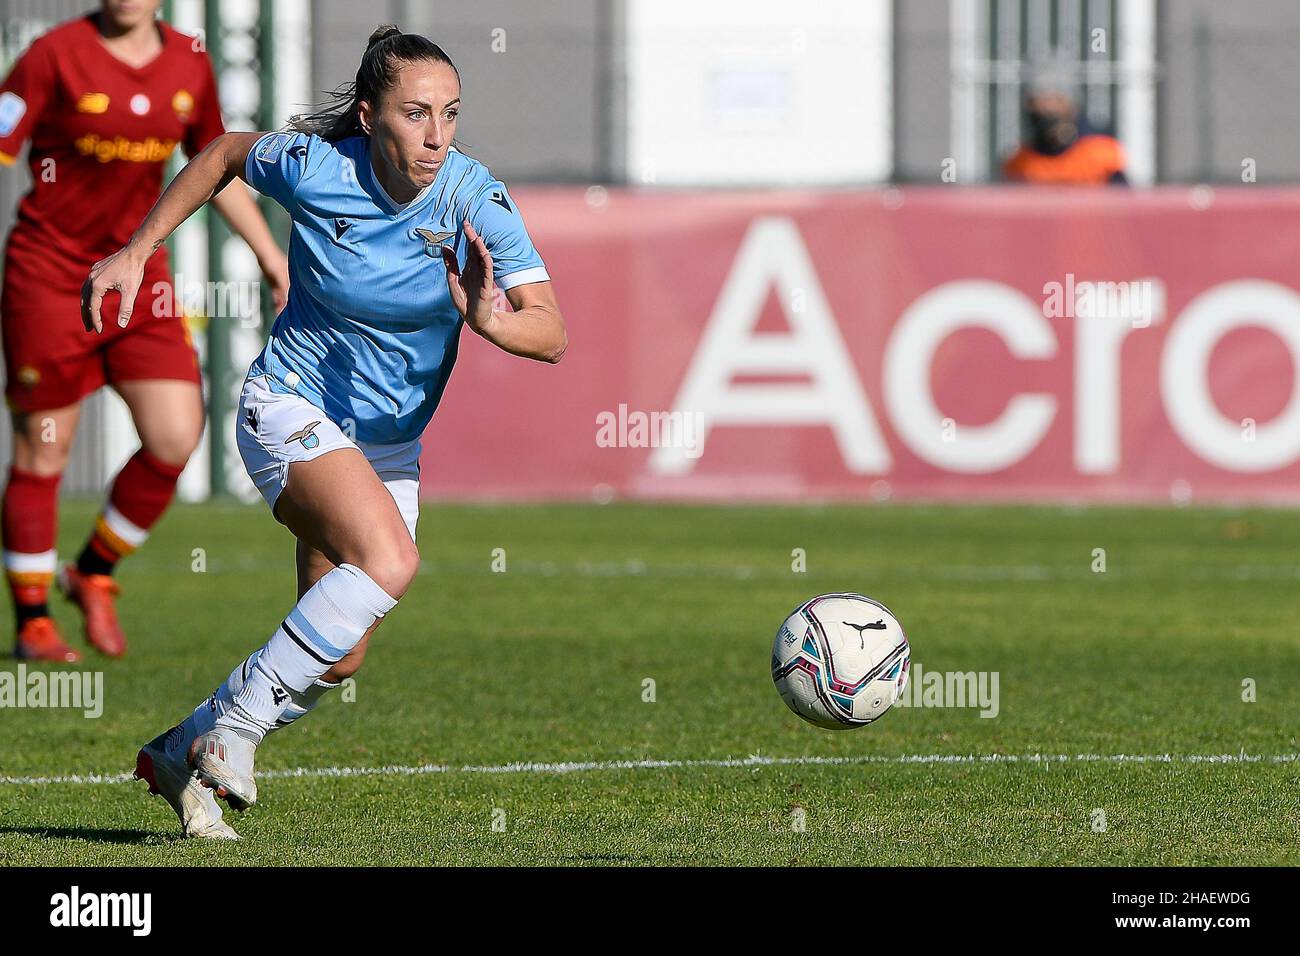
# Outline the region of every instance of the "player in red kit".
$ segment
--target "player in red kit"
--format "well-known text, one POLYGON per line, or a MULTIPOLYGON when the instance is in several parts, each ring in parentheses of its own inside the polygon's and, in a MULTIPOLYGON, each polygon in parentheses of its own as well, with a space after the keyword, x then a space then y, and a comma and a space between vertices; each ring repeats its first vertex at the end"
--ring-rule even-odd
MULTIPOLYGON (((202 433, 203 411, 198 364, 172 284, 166 252, 162 248, 150 259, 129 328, 118 328, 115 305, 106 306, 103 336, 85 330, 80 314, 80 287, 91 265, 123 246, 160 195, 165 163, 178 147, 192 157, 224 131, 212 67, 196 41, 155 18, 161 0, 103 0, 98 11, 55 28, 32 43, 0 88, 0 162, 12 164, 28 139, 32 189, 23 199, 6 247, 0 309, 6 372, 6 397, 14 423, 13 456, 1 514, 4 566, 17 613, 16 655, 32 659, 77 660, 50 618, 46 595, 57 570, 59 588, 83 611, 87 640, 105 655, 118 656, 126 649, 114 606, 116 561, 140 547, 172 498, 177 481, 202 433), (129 408, 142 444, 113 481, 107 501, 77 561, 56 569, 57 490, 77 425, 81 399, 106 383, 113 386, 129 408)), ((254 252, 280 306, 289 285, 286 262, 246 187, 234 182, 213 202, 254 252)))

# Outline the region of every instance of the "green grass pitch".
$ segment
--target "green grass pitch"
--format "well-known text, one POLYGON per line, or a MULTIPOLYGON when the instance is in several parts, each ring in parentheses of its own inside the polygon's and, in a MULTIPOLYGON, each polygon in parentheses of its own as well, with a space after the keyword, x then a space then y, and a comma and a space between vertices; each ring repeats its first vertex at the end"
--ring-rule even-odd
MULTIPOLYGON (((138 746, 188 713, 281 619, 293 602, 292 539, 260 506, 177 506, 119 573, 130 656, 81 664, 105 672, 105 712, 99 720, 60 710, 0 710, 0 864, 175 865, 278 864, 1300 864, 1300 770, 1296 733, 1300 701, 1300 514, 1274 510, 963 507, 909 505, 776 508, 630 505, 425 506, 420 525, 422 574, 376 637, 350 703, 336 694, 303 722, 270 738, 260 752, 261 803, 245 815, 226 814, 245 839, 234 845, 181 840, 173 814, 139 782, 29 782, 32 777, 129 773, 138 746), (785 614, 811 594, 851 588, 885 601, 903 621, 923 671, 998 671, 1000 713, 986 720, 974 708, 901 708, 865 729, 829 733, 802 723, 781 704, 768 675, 770 640, 785 614), (669 761, 668 765, 557 770, 518 763, 669 761), (429 767, 439 772, 320 775, 329 768, 429 767), (766 763, 766 758, 845 758, 843 763, 766 763), (806 573, 791 571, 793 549, 806 551, 806 573), (1105 549, 1106 572, 1093 572, 1096 548, 1105 549), (505 573, 491 570, 496 548, 504 549, 505 573), (192 571, 195 549, 203 549, 206 571, 192 571), (1120 754, 1171 761, 1094 759, 1120 754), (942 754, 980 759, 936 763, 942 754)), ((75 553, 95 511, 91 503, 68 503, 61 514, 61 554, 75 553)), ((81 642, 75 613, 56 596, 56 613, 71 641, 81 642)))

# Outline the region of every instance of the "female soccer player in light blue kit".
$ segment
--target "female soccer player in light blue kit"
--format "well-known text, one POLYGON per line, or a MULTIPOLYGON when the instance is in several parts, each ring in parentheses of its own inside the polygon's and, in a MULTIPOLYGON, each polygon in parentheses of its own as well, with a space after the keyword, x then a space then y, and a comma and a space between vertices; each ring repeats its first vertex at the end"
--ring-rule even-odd
POLYGON ((236 438, 247 470, 275 515, 298 539, 299 600, 268 641, 237 666, 225 683, 180 724, 143 746, 135 772, 173 805, 188 836, 235 838, 212 794, 243 810, 255 803, 254 754, 266 734, 307 713, 325 692, 358 670, 371 632, 408 589, 420 563, 415 543, 420 437, 439 401, 456 357, 461 324, 512 354, 554 363, 562 357, 568 340, 547 271, 505 186, 482 165, 452 147, 460 103, 459 74, 444 52, 428 39, 385 26, 372 35, 352 89, 333 109, 296 120, 290 132, 223 134, 192 160, 174 180, 125 248, 94 266, 83 290, 83 321, 99 332, 100 303, 110 289, 122 293, 118 324, 126 325, 147 257, 186 219, 237 175, 281 204, 292 216, 289 298, 264 348, 249 370, 240 401, 236 438), (494 283, 501 286, 515 311, 493 312, 494 283))

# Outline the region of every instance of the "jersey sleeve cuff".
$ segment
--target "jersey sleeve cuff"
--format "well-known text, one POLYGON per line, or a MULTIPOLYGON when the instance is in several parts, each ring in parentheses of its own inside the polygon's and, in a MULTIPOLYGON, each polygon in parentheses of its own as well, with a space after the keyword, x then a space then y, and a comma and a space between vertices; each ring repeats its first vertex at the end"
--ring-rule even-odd
POLYGON ((277 135, 282 135, 280 131, 270 131, 262 134, 252 145, 246 157, 244 167, 245 181, 260 192, 264 192, 262 183, 256 181, 261 177, 255 176, 256 167, 255 162, 257 155, 263 144, 268 138, 277 135))
POLYGON ((244 171, 244 178, 247 183, 256 189, 254 182, 252 171, 252 164, 255 158, 258 145, 265 137, 263 136, 254 141, 245 158, 244 171))
POLYGON ((506 290, 520 285, 550 280, 549 274, 544 266, 536 266, 510 273, 504 276, 496 276, 496 281, 501 289, 506 290))

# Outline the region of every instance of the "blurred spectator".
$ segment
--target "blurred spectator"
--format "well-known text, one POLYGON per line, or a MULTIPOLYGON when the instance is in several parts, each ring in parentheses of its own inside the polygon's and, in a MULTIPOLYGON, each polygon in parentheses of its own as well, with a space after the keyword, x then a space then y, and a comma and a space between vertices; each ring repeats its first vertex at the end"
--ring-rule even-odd
POLYGON ((1009 181, 1043 184, 1073 184, 1084 185, 1127 184, 1124 169, 1126 162, 1123 146, 1113 136, 1091 129, 1085 118, 1081 118, 1071 97, 1056 86, 1038 86, 1025 97, 1025 110, 1031 137, 1004 163, 1004 178, 1009 181))

